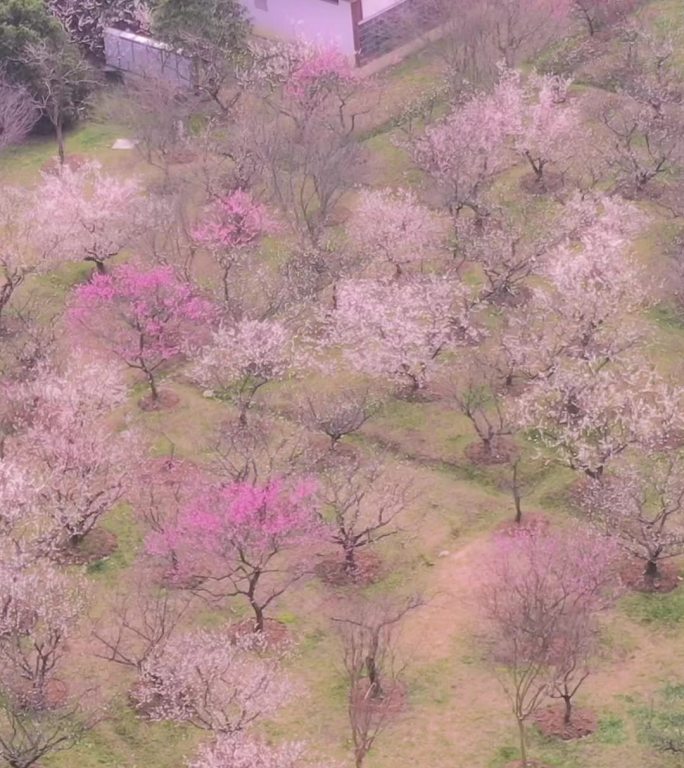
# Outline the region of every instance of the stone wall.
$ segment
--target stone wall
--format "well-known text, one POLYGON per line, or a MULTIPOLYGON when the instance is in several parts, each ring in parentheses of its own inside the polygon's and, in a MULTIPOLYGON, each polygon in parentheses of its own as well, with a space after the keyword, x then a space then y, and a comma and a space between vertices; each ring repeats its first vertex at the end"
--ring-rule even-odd
POLYGON ((150 38, 113 28, 105 28, 104 33, 106 65, 125 74, 127 73, 151 79, 166 80, 179 86, 192 87, 194 81, 192 60, 172 50, 168 45, 150 38))

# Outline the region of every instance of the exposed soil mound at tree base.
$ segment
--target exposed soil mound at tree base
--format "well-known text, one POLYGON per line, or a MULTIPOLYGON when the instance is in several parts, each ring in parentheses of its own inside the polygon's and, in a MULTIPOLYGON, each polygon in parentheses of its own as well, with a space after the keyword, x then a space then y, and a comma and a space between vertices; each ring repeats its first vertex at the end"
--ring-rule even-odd
POLYGON ((518 524, 512 519, 506 520, 497 525, 495 530, 497 534, 505 534, 514 535, 522 530, 545 531, 550 527, 550 520, 545 515, 538 513, 524 513, 521 520, 518 524))
POLYGON ((27 681, 22 680, 19 686, 15 687, 14 691, 22 707, 26 711, 49 711, 57 709, 63 706, 66 702, 68 694, 68 688, 66 683, 59 679, 54 678, 47 681, 45 688, 44 697, 38 706, 30 690, 30 685, 27 681))
MULTIPOLYGON (((265 650, 282 647, 290 642, 291 638, 291 634, 289 629, 283 622, 270 618, 266 618, 264 622, 264 628, 261 634, 261 641, 265 650)), ((255 625, 254 620, 250 618, 236 623, 230 626, 228 630, 228 636, 234 640, 255 634, 255 625)))
POLYGON ((396 715, 404 709, 407 699, 407 693, 405 685, 399 682, 388 683, 380 695, 373 697, 369 695, 369 681, 365 679, 358 683, 352 694, 354 706, 366 711, 369 715, 376 714, 387 717, 396 715))
POLYGON ((341 558, 337 557, 326 558, 316 565, 315 571, 319 578, 327 584, 340 587, 351 586, 367 586, 377 581, 382 573, 382 560, 378 555, 372 552, 362 552, 356 555, 356 568, 352 571, 345 569, 345 563, 341 558))
POLYGON ((169 410, 177 406, 181 399, 174 393, 169 391, 161 391, 156 399, 154 399, 149 395, 140 399, 139 402, 139 407, 144 411, 154 411, 169 410))
POLYGON ((470 444, 465 448, 464 453, 469 462, 474 465, 487 466, 507 463, 516 454, 516 447, 512 442, 500 439, 493 443, 488 451, 480 440, 470 444))
POLYGON ((669 593, 679 586, 681 581, 676 566, 669 562, 659 566, 659 573, 657 577, 647 577, 644 572, 646 564, 641 560, 632 559, 626 562, 620 569, 620 576, 624 584, 631 590, 648 593, 669 593))
POLYGON ((534 723, 544 736, 568 740, 573 740, 583 738, 593 733, 597 727, 597 717, 591 710, 583 709, 574 709, 572 713, 571 722, 566 724, 564 720, 564 706, 559 705, 542 709, 534 716, 534 723))
POLYGON ((527 760, 524 764, 522 760, 517 760, 505 764, 504 768, 551 768, 549 765, 535 760, 527 760))
MULTIPOLYGON (((82 154, 75 153, 73 154, 66 154, 64 165, 74 172, 89 162, 90 158, 82 154)), ((58 155, 51 158, 42 166, 41 171, 46 174, 57 175, 61 172, 61 166, 58 155)))
POLYGON ((527 174, 520 179, 520 189, 528 194, 540 196, 554 193, 561 189, 564 184, 564 179, 560 174, 545 172, 542 183, 534 173, 527 174))
POLYGON ((58 558, 61 563, 76 565, 88 565, 105 559, 111 556, 118 548, 118 539, 114 533, 103 528, 96 528, 91 531, 76 545, 60 554, 58 558))

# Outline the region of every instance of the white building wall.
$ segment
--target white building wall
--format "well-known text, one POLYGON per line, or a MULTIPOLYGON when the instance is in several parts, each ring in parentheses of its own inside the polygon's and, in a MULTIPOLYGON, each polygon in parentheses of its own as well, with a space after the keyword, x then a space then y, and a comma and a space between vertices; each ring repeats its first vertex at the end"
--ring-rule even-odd
POLYGON ((252 17, 255 31, 287 39, 301 38, 323 44, 334 44, 351 57, 355 52, 351 5, 350 0, 339 0, 338 4, 325 0, 242 0, 252 17), (267 6, 267 10, 262 10, 258 6, 267 6))

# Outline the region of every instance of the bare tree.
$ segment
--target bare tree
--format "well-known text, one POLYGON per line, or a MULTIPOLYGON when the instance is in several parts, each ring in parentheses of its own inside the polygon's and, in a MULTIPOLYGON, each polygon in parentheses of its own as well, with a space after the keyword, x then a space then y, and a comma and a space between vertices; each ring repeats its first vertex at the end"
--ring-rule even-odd
POLYGON ((106 98, 101 109, 104 116, 128 127, 132 133, 138 150, 149 164, 161 170, 164 175, 164 181, 168 186, 170 179, 170 166, 187 145, 187 121, 197 107, 197 99, 186 90, 182 90, 169 81, 141 79, 106 98))
POLYGON ((2 331, 2 345, 0 349, 0 374, 7 378, 17 380, 34 378, 41 370, 41 365, 48 361, 54 349, 57 337, 56 323, 58 312, 46 307, 43 298, 33 291, 25 291, 18 302, 14 301, 7 313, 2 331))
POLYGON ((38 111, 36 103, 27 90, 21 87, 11 84, 0 69, 0 151, 12 145, 20 143, 33 128, 38 118, 38 111))
POLYGON ((407 614, 423 605, 422 598, 415 596, 401 601, 378 600, 370 601, 360 599, 350 606, 346 616, 332 619, 338 627, 343 649, 343 660, 349 688, 348 713, 354 748, 354 759, 356 768, 362 768, 368 754, 400 702, 402 691, 400 680, 403 667, 399 666, 397 658, 398 645, 397 640, 401 622, 407 614))
POLYGON ((572 0, 572 12, 585 26, 590 36, 594 36, 601 28, 620 22, 634 10, 639 4, 639 0, 572 0))
POLYGON ((302 429, 293 429, 283 421, 263 418, 255 416, 246 425, 237 420, 228 420, 219 425, 211 445, 214 473, 233 482, 260 482, 275 475, 289 476, 309 467, 315 459, 308 437, 302 429))
POLYGON ((302 421, 307 427, 319 431, 331 439, 330 447, 332 451, 343 437, 356 433, 372 417, 379 407, 378 399, 372 394, 368 388, 346 388, 340 392, 328 393, 314 390, 306 393, 303 403, 300 408, 302 421))
POLYGON ((354 578, 359 566, 358 555, 361 550, 370 548, 381 540, 398 533, 397 518, 406 508, 409 502, 409 493, 407 484, 396 480, 391 477, 387 466, 378 461, 340 455, 329 462, 324 460, 324 468, 320 471, 321 487, 321 497, 332 519, 330 539, 342 550, 344 575, 354 578))
POLYGON ((93 634, 96 640, 100 643, 101 649, 96 655, 113 663, 133 668, 141 673, 148 659, 160 654, 188 610, 192 597, 184 592, 161 590, 150 591, 143 573, 138 582, 115 595, 111 603, 111 614, 108 614, 106 626, 94 627, 93 634))
POLYGON ((458 368, 447 373, 439 386, 447 398, 470 422, 481 443, 481 457, 484 462, 495 463, 506 460, 508 453, 502 439, 513 434, 514 426, 505 400, 506 391, 502 384, 502 379, 499 365, 500 361, 497 349, 477 348, 475 351, 464 350, 461 363, 458 368))
POLYGON ((486 282, 481 298, 495 304, 516 302, 524 298, 524 286, 529 277, 539 272, 543 255, 549 243, 542 239, 529 239, 525 234, 523 228, 512 221, 510 217, 491 215, 478 224, 471 219, 457 221, 456 234, 459 248, 467 259, 476 263, 482 268, 486 282))
POLYGON ((517 66, 526 57, 530 57, 537 53, 562 33, 566 22, 566 14, 563 5, 555 0, 486 0, 482 4, 496 49, 509 67, 517 66))
POLYGON ((614 577, 615 554, 609 543, 592 532, 577 528, 564 532, 547 532, 541 529, 519 528, 512 534, 501 535, 495 542, 490 570, 481 587, 480 598, 490 642, 490 660, 499 673, 500 682, 508 698, 518 727, 522 768, 533 765, 527 758, 526 723, 551 691, 565 700, 567 721, 571 717, 571 700, 586 676, 581 669, 586 659, 583 652, 589 650, 583 633, 591 631, 593 618, 604 604, 614 577))
MULTIPOLYGON (((489 86, 496 78, 496 62, 500 55, 496 48, 491 32, 491 27, 485 3, 474 3, 467 0, 430 0, 420 4, 424 16, 431 16, 440 27, 440 39, 434 47, 436 52, 444 61, 446 77, 452 94, 456 97, 473 87, 479 88, 489 86)), ((430 27, 434 24, 423 25, 430 27)))
POLYGON ((57 142, 60 165, 65 162, 64 131, 69 121, 77 119, 83 111, 92 90, 98 83, 94 72, 82 57, 75 46, 65 39, 53 40, 44 39, 25 46, 23 57, 24 63, 34 74, 34 94, 38 106, 47 117, 54 129, 57 142))
POLYGON ((63 707, 58 710, 37 712, 28 710, 12 696, 5 693, 0 698, 0 757, 9 768, 30 768, 49 755, 68 750, 78 744, 97 723, 98 717, 85 717, 79 708, 74 705, 63 707))

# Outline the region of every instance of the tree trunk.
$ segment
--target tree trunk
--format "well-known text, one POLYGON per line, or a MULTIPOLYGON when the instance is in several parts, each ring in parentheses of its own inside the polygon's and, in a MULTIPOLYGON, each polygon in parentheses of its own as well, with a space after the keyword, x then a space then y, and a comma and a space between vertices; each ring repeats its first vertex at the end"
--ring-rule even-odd
POLYGON ((514 521, 518 526, 522 520, 522 511, 520 490, 518 472, 518 460, 513 464, 512 483, 512 492, 515 510, 515 516, 514 521))
POLYGON ((106 274, 107 272, 105 265, 104 260, 93 255, 89 255, 84 257, 84 261, 93 263, 95 266, 95 270, 97 274, 102 275, 106 274))
POLYGON ((246 427, 248 422, 247 419, 247 415, 249 404, 242 404, 240 408, 239 417, 238 421, 241 427, 246 427))
POLYGON ((224 267, 222 277, 222 282, 224 303, 229 304, 230 300, 229 280, 229 276, 230 268, 224 267))
POLYGON ((601 480, 603 473, 603 469, 605 468, 601 465, 595 469, 587 468, 584 471, 587 476, 594 480, 601 480))
POLYGON ((525 731, 524 722, 522 718, 518 717, 517 722, 519 734, 519 738, 521 759, 521 764, 522 768, 524 768, 528 765, 527 758, 525 731))
POLYGON ((58 152, 60 167, 63 167, 65 162, 65 155, 64 138, 62 120, 57 120, 55 124, 56 139, 58 146, 58 152))
POLYGON ((344 551, 344 570, 346 574, 350 574, 356 571, 357 566, 356 561, 355 552, 355 548, 352 544, 352 546, 345 546, 344 551))
POLYGON ((659 572, 658 563, 656 559, 649 559, 647 562, 646 567, 644 571, 644 575, 649 581, 653 581, 660 576, 659 572))
POLYGON ((380 683, 380 678, 375 659, 373 655, 368 655, 365 660, 365 664, 369 682, 369 689, 371 698, 377 699, 382 697, 383 693, 380 683))
POLYGON ((154 376, 151 371, 145 369, 145 373, 147 377, 150 389, 152 401, 157 402, 159 395, 154 376))
POLYGON ((250 603, 255 615, 254 625, 254 629, 255 633, 259 633, 263 632, 264 628, 264 622, 265 620, 263 610, 254 600, 250 599, 250 603))
POLYGON ((564 713, 564 724, 568 725, 571 723, 572 705, 571 697, 566 694, 562 696, 564 703, 565 708, 564 713))

